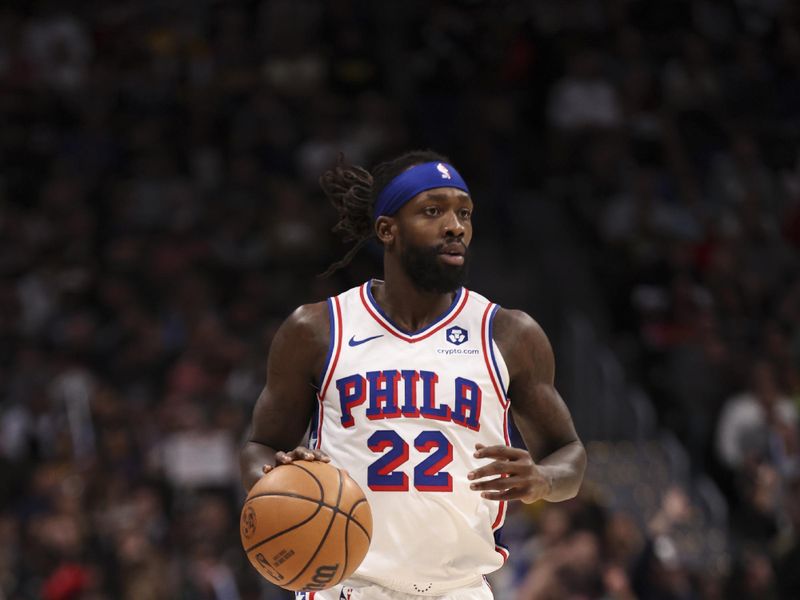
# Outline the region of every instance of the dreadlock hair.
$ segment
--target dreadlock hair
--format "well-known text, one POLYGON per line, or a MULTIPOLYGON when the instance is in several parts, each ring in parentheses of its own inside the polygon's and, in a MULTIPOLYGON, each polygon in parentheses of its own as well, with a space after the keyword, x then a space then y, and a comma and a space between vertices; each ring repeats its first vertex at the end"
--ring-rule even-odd
POLYGON ((371 239, 375 236, 373 210, 375 202, 383 189, 397 176, 412 166, 429 162, 451 162, 446 157, 430 150, 415 150, 379 164, 372 169, 372 174, 361 166, 345 164, 343 153, 339 155, 336 165, 324 173, 319 180, 320 186, 338 213, 338 221, 331 230, 340 235, 344 243, 355 242, 343 258, 329 266, 320 277, 328 277, 341 268, 349 264, 357 252, 371 239))

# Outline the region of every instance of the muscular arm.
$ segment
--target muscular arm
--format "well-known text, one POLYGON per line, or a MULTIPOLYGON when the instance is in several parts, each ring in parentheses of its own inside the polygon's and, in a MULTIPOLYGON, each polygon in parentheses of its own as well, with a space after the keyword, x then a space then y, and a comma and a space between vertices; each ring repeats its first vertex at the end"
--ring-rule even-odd
POLYGON ((540 496, 549 501, 561 501, 575 496, 581 484, 586 466, 586 453, 574 427, 569 411, 554 385, 554 360, 552 348, 543 330, 532 318, 523 312, 500 309, 496 315, 494 324, 495 338, 509 370, 509 394, 514 422, 521 434, 533 462, 547 482, 547 486, 540 496))
MULTIPOLYGON (((285 462, 290 462, 292 458, 309 458, 307 449, 297 448, 303 437, 315 406, 314 381, 324 366, 324 362, 328 347, 329 322, 327 306, 324 302, 300 307, 281 325, 272 342, 267 363, 267 382, 254 407, 250 437, 240 453, 240 466, 243 485, 248 491, 263 474, 265 465, 269 467, 285 462)), ((315 453, 315 457, 320 459, 323 455, 315 453)))

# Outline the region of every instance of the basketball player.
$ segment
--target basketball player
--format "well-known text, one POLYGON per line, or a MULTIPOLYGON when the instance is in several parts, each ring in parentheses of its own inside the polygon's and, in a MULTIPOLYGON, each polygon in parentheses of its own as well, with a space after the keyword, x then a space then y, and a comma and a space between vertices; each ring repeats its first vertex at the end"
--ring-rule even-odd
POLYGON ((524 312, 504 309, 463 286, 473 231, 473 202, 466 183, 446 158, 427 151, 409 153, 369 171, 341 163, 321 177, 321 186, 340 214, 336 229, 357 244, 332 270, 347 263, 362 244, 375 236, 384 247, 384 280, 372 280, 321 303, 300 306, 276 333, 269 355, 267 383, 255 406, 250 440, 242 450, 243 483, 248 490, 265 472, 298 459, 328 461, 347 470, 363 489, 372 507, 374 527, 370 550, 352 579, 326 591, 298 593, 305 600, 407 599, 426 595, 461 600, 485 600, 493 598, 484 576, 502 566, 509 553, 499 542, 508 501, 561 501, 575 496, 581 483, 587 458, 564 402, 554 388, 554 358, 548 339, 537 323, 524 312), (510 447, 508 428, 509 409, 528 449, 510 447), (300 445, 310 422, 309 447, 300 445))

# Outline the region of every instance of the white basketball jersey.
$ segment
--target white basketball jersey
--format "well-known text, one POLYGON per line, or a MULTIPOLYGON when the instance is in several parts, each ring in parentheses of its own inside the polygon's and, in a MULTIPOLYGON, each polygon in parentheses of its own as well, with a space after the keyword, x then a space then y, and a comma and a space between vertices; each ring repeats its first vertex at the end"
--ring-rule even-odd
POLYGON ((505 518, 506 503, 486 500, 469 488, 468 472, 491 461, 474 459, 475 444, 509 445, 507 415, 509 404, 506 393, 508 370, 492 337, 492 320, 499 306, 462 287, 448 310, 424 329, 411 333, 398 328, 379 307, 371 293, 371 281, 329 299, 331 339, 326 367, 320 379, 319 410, 312 423, 310 444, 327 452, 335 465, 345 468, 364 490, 373 512, 374 530, 369 552, 355 575, 397 589, 431 593, 471 581, 502 566, 509 552, 499 544, 499 534, 505 518))

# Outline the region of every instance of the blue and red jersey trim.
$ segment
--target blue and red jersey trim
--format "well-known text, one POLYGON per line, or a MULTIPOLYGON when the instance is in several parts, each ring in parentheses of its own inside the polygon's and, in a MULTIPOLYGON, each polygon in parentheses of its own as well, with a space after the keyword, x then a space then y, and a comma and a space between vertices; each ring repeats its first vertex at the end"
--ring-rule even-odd
POLYGON ((362 303, 364 307, 377 323, 392 335, 409 343, 414 343, 426 339, 453 321, 460 313, 466 305, 470 291, 463 287, 458 290, 449 308, 436 319, 425 327, 415 332, 409 332, 396 325, 382 309, 372 295, 371 288, 372 279, 362 285, 359 292, 362 303))
POLYGON ((498 399, 503 407, 507 407, 508 401, 506 391, 494 352, 494 345, 492 335, 492 321, 499 306, 489 302, 483 314, 481 329, 482 333, 482 349, 485 362, 490 378, 498 399))
POLYGON ((489 315, 488 324, 488 334, 490 357, 503 394, 503 398, 507 401, 508 397, 507 389, 497 362, 493 340, 493 325, 494 319, 500 307, 501 306, 495 304, 489 315))
POLYGON ((330 333, 329 347, 325 365, 320 376, 320 386, 317 394, 318 410, 312 419, 311 429, 314 448, 320 448, 322 441, 322 432, 324 412, 324 398, 341 354, 342 338, 342 316, 340 303, 337 297, 328 298, 330 333))
MULTIPOLYGON (((506 445, 511 446, 508 425, 508 411, 510 404, 507 394, 507 390, 495 355, 493 337, 493 320, 500 306, 489 302, 484 312, 481 326, 482 340, 482 347, 485 364, 498 400, 504 408, 503 425, 503 434, 506 445)), ((501 500, 498 504, 498 510, 491 526, 495 542, 495 549, 502 557, 504 562, 508 559, 509 550, 500 543, 502 530, 507 508, 507 502, 501 500)))

